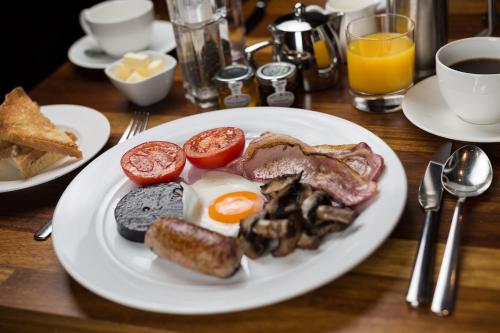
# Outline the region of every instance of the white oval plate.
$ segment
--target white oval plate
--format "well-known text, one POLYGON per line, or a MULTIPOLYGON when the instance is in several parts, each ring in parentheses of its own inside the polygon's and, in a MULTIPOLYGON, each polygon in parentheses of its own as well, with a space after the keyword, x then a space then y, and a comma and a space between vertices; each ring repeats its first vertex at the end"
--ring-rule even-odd
MULTIPOLYGON (((97 57, 88 56, 85 52, 85 50, 99 48, 95 39, 91 36, 86 35, 77 40, 70 48, 68 51, 68 57, 71 62, 76 65, 84 68, 95 69, 103 69, 117 60, 118 58, 105 54, 97 57)), ((176 48, 175 38, 172 25, 170 22, 159 20, 153 21, 153 38, 152 43, 148 50, 151 50, 163 53, 167 53, 176 48)))
POLYGON ((418 83, 407 92, 404 98, 402 106, 403 112, 407 119, 416 126, 425 131, 438 136, 454 140, 469 142, 500 142, 500 122, 495 124, 485 125, 472 124, 463 120, 459 117, 449 108, 441 94, 437 78, 435 75, 418 83))
POLYGON ((0 161, 0 193, 13 191, 27 188, 42 184, 64 175, 74 170, 86 162, 101 150, 109 138, 110 132, 110 126, 107 118, 97 111, 87 107, 76 105, 49 105, 40 107, 40 111, 62 130, 74 132, 78 138, 77 143, 83 155, 82 159, 77 159, 70 157, 65 157, 39 174, 24 180, 20 178, 19 173, 15 167, 9 164, 6 160, 0 161))
POLYGON ((209 112, 176 120, 151 129, 105 152, 85 168, 70 184, 57 205, 54 216, 53 243, 58 258, 70 275, 82 285, 101 296, 121 304, 150 311, 180 314, 206 314, 230 312, 264 306, 297 296, 331 281, 348 271, 372 253, 388 236, 398 222, 406 201, 407 181, 401 162, 389 146, 371 132, 351 122, 325 114, 304 110, 285 108, 262 107, 235 109, 209 112), (207 129, 221 126, 236 126, 242 128, 249 137, 268 131, 292 135, 311 144, 327 143, 332 144, 366 142, 385 159, 386 168, 379 182, 379 194, 346 231, 332 235, 315 251, 297 250, 287 257, 275 258, 268 255, 256 260, 242 259, 242 268, 232 278, 222 279, 193 272, 159 258, 142 244, 130 242, 118 235, 113 211, 118 201, 134 186, 123 174, 120 167, 120 158, 127 150, 140 143, 151 140, 167 140, 181 145, 194 134, 207 129))

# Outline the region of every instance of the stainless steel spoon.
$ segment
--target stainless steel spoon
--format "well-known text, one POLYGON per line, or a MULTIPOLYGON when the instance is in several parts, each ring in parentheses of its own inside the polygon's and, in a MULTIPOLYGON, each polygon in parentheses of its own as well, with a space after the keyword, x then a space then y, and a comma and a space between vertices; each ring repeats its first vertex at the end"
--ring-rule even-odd
POLYGON ((442 262, 432 302, 431 310, 442 317, 451 314, 455 298, 457 283, 459 259, 460 234, 463 206, 466 198, 480 195, 488 189, 491 184, 493 175, 492 167, 489 159, 485 153, 477 146, 468 145, 462 147, 453 153, 449 158, 443 168, 441 181, 444 188, 453 195, 458 197, 457 204, 455 208, 442 262))
POLYGON ((109 56, 106 52, 101 49, 97 48, 91 48, 83 50, 86 56, 93 58, 102 58, 108 56, 109 58, 109 56))

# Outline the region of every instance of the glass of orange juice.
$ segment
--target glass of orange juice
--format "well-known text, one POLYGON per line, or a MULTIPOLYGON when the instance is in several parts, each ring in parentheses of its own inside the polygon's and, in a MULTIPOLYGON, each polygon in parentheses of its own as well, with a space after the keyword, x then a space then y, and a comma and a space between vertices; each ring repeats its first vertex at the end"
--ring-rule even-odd
POLYGON ((348 25, 346 31, 348 76, 350 91, 353 96, 353 105, 361 111, 376 112, 390 112, 400 110, 404 94, 413 83, 414 77, 414 61, 415 55, 414 32, 414 22, 406 16, 393 14, 381 14, 361 18, 351 21, 348 25))

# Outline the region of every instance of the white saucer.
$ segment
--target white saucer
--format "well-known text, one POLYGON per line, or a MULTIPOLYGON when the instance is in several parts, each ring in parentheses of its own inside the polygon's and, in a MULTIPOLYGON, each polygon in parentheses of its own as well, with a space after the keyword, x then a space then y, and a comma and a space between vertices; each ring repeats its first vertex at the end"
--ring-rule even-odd
MULTIPOLYGON (((87 35, 76 41, 70 48, 68 52, 68 59, 74 64, 81 67, 93 69, 103 69, 118 59, 106 54, 92 57, 86 54, 84 50, 95 49, 99 49, 98 45, 93 37, 87 35)), ((156 20, 153 24, 153 38, 152 45, 147 49, 151 50, 166 53, 174 49, 176 46, 175 38, 172 25, 170 22, 160 20, 156 20)))
POLYGON ((77 159, 70 157, 65 157, 39 174, 27 179, 21 179, 18 170, 11 165, 6 160, 0 162, 0 193, 24 189, 45 183, 62 176, 72 171, 85 163, 98 153, 106 143, 110 134, 110 125, 106 117, 96 110, 87 107, 76 105, 49 105, 40 107, 42 113, 61 129, 75 133, 78 139, 77 143, 83 155, 82 159, 77 159))
POLYGON ((440 92, 438 81, 435 75, 418 83, 409 90, 405 96, 402 106, 403 112, 408 120, 421 129, 432 134, 453 140, 471 142, 500 142, 500 122, 495 124, 485 125, 479 125, 466 122, 457 116, 447 105, 440 92))

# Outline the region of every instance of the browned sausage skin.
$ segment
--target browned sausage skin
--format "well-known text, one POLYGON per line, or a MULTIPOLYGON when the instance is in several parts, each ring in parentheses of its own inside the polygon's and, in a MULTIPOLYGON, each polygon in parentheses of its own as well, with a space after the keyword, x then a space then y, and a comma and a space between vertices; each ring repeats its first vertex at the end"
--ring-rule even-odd
POLYGON ((224 278, 233 275, 239 268, 242 255, 242 252, 235 238, 225 236, 185 221, 172 217, 163 217, 154 222, 148 229, 145 238, 145 244, 155 253, 160 257, 167 259, 187 268, 200 272, 224 278))

